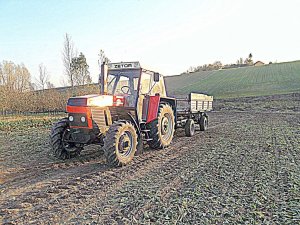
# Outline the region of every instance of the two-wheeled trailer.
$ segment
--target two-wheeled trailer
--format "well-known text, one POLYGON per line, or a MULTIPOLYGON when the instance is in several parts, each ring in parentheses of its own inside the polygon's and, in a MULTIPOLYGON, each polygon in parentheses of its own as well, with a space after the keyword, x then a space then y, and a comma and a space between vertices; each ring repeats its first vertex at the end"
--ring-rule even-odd
POLYGON ((187 98, 176 98, 177 105, 176 110, 176 114, 177 118, 176 119, 177 123, 176 124, 176 128, 184 128, 186 136, 192 137, 195 133, 195 124, 198 124, 200 128, 200 131, 205 131, 208 127, 208 117, 207 113, 213 109, 213 96, 209 96, 204 94, 196 93, 190 93, 187 98))

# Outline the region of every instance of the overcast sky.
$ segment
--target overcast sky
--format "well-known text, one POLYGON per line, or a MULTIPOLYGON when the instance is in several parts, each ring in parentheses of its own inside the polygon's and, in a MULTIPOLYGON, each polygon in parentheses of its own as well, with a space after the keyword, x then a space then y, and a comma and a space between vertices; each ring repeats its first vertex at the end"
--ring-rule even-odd
POLYGON ((60 86, 63 75, 63 66, 61 56, 65 32, 70 34, 77 50, 85 55, 90 66, 90 72, 95 82, 99 72, 97 60, 99 50, 103 49, 112 62, 138 60, 143 64, 166 75, 178 74, 186 70, 190 66, 195 66, 213 62, 219 60, 223 63, 235 63, 239 57, 246 58, 251 51, 254 61, 259 60, 266 62, 273 61, 291 61, 300 59, 300 0, 250 0, 246 1, 236 0, 123 0, 58 1, 23 0, 0 0, 0 60, 10 60, 17 64, 22 63, 29 69, 33 77, 37 77, 39 64, 44 63, 51 76, 51 80, 56 86, 60 86))

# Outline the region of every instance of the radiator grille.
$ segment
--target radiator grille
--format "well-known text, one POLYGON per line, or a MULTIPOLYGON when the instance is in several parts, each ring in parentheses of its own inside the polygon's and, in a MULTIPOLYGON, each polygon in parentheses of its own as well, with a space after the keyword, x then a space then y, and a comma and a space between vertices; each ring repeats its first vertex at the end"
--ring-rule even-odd
POLYGON ((93 108, 91 109, 92 115, 92 119, 95 121, 99 128, 102 127, 107 126, 105 118, 104 109, 102 108, 93 108))

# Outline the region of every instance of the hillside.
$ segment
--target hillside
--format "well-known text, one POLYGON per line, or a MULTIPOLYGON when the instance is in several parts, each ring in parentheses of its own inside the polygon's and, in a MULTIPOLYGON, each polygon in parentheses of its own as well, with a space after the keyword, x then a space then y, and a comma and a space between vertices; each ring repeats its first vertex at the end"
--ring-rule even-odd
POLYGON ((290 62, 267 65, 256 67, 252 67, 232 69, 213 71, 205 71, 181 75, 165 77, 168 93, 170 95, 177 95, 186 94, 192 91, 205 93, 213 95, 218 98, 244 97, 245 96, 257 96, 292 93, 296 92, 300 92, 300 61, 293 61, 295 62, 290 62))

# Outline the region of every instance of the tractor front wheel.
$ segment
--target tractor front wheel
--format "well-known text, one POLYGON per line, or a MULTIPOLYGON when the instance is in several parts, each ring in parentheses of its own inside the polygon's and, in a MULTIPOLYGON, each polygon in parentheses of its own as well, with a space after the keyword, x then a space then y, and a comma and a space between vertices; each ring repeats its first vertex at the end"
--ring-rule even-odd
POLYGON ((131 162, 134 156, 137 149, 137 134, 134 126, 130 122, 124 121, 118 121, 112 124, 106 134, 106 136, 104 139, 104 144, 103 148, 104 152, 107 162, 110 166, 117 167, 125 165, 131 162))
POLYGON ((71 142, 67 142, 67 139, 68 141, 70 135, 69 122, 67 118, 63 118, 55 124, 53 125, 50 136, 50 141, 55 158, 56 157, 60 159, 65 159, 72 158, 80 154, 80 152, 82 149, 82 147, 79 147, 75 145, 75 144, 71 142))
POLYGON ((152 139, 153 140, 149 141, 149 145, 151 148, 158 149, 164 148, 170 145, 171 141, 172 141, 175 129, 175 125, 174 114, 173 110, 171 106, 167 104, 161 104, 159 108, 158 117, 153 121, 149 124, 150 128, 150 134, 152 139))

